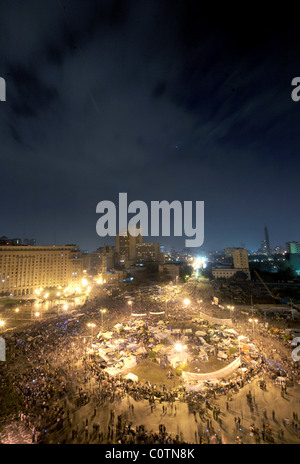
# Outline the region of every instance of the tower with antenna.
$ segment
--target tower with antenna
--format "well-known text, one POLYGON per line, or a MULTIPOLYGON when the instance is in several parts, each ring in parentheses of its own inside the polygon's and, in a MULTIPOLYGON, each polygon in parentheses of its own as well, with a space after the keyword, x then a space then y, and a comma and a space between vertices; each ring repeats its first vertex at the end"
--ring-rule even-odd
POLYGON ((265 234, 265 239, 267 255, 271 255, 271 251, 270 244, 269 235, 267 226, 266 225, 264 230, 265 234))

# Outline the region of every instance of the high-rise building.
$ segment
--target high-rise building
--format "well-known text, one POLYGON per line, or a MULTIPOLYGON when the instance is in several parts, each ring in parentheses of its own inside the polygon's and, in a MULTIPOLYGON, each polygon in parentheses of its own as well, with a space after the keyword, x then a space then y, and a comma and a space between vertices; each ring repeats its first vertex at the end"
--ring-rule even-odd
POLYGON ((118 259, 120 264, 126 267, 136 262, 137 252, 136 245, 142 243, 142 231, 140 228, 140 232, 137 236, 133 236, 130 232, 131 229, 127 230, 125 235, 116 235, 116 252, 118 255, 118 259))
POLYGON ((258 250, 260 253, 267 254, 267 245, 265 240, 264 240, 262 241, 261 242, 261 246, 259 250, 258 250))
POLYGON ((235 248, 233 252, 233 260, 234 268, 237 269, 249 269, 248 255, 247 250, 246 250, 242 248, 235 248))
POLYGON ((212 269, 212 274, 214 278, 224 278, 228 279, 236 275, 240 272, 244 273, 247 277, 247 279, 250 279, 250 274, 248 258, 247 250, 240 248, 233 248, 233 267, 217 267, 212 269))
POLYGON ((164 255, 161 251, 161 248, 159 243, 140 243, 136 245, 136 262, 139 263, 153 262, 162 263, 164 262, 164 255))
POLYGON ((82 256, 77 246, 73 245, 68 245, 64 246, 0 246, 0 294, 10 294, 14 296, 30 295, 40 288, 61 286, 63 287, 76 288, 81 286, 83 269, 82 262, 82 256))
POLYGON ((268 228, 265 226, 264 232, 265 230, 265 236, 266 250, 268 255, 271 255, 271 250, 269 237, 268 228))

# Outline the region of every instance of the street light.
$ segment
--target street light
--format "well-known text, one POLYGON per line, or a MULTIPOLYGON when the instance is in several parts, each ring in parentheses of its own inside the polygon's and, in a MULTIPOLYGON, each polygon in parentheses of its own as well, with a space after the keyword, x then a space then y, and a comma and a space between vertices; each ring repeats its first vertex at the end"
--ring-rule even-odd
POLYGON ((107 310, 105 309, 100 309, 102 322, 102 327, 103 325, 103 314, 105 314, 107 310))
POLYGON ((93 328, 97 325, 93 323, 88 323, 87 326, 90 327, 91 327, 91 344, 92 346, 93 332, 93 328))
POLYGON ((186 304, 186 309, 190 303, 191 303, 189 299, 187 297, 184 301, 185 306, 186 304))
POLYGON ((230 311, 230 319, 231 317, 231 311, 234 310, 234 306, 229 306, 228 304, 227 309, 231 310, 230 311))
POLYGON ((256 319, 249 319, 249 322, 252 323, 253 333, 254 331, 254 323, 257 324, 258 322, 258 320, 256 319))
POLYGON ((176 351, 180 353, 180 357, 181 363, 183 362, 182 359, 182 355, 183 349, 184 351, 187 347, 185 345, 183 346, 179 343, 178 342, 175 346, 176 351))
POLYGON ((130 305, 131 309, 131 317, 132 315, 132 307, 133 303, 130 299, 130 301, 128 301, 128 305, 130 305))

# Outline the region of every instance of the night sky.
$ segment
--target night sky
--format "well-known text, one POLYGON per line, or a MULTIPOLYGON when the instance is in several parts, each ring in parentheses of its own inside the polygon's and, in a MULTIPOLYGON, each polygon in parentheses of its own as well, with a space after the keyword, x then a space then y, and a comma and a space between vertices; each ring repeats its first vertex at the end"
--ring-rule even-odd
MULTIPOLYGON (((96 233, 96 206, 102 199, 117 202, 118 192, 128 192, 129 201, 142 200, 149 204, 150 200, 203 200, 205 204, 205 239, 203 249, 217 249, 245 244, 248 249, 257 249, 264 238, 264 226, 268 226, 271 246, 284 245, 286 241, 300 240, 299 194, 300 162, 300 103, 291 99, 291 80, 300 74, 300 37, 296 10, 287 11, 287 20, 281 10, 264 13, 250 3, 221 11, 215 2, 210 12, 205 10, 202 2, 141 0, 127 1, 31 0, 25 1, 11 0, 0 3, 0 76, 6 80, 7 102, 0 102, 0 175, 1 195, 0 236, 36 238, 38 244, 57 244, 76 243, 80 248, 92 251, 106 243, 114 243, 114 239, 100 238, 96 233)), ((183 248, 184 238, 160 238, 161 244, 183 248)))

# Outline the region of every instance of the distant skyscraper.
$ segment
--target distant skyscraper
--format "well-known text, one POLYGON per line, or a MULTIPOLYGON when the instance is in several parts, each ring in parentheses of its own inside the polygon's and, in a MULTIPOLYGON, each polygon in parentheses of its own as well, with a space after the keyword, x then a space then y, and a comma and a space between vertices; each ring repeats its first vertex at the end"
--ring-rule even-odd
POLYGON ((262 241, 261 242, 261 246, 259 250, 259 252, 264 253, 262 254, 267 254, 267 248, 266 241, 264 240, 262 241))
POLYGON ((264 232, 265 230, 265 236, 266 250, 268 255, 271 255, 271 250, 270 246, 269 235, 267 227, 265 226, 264 232))

